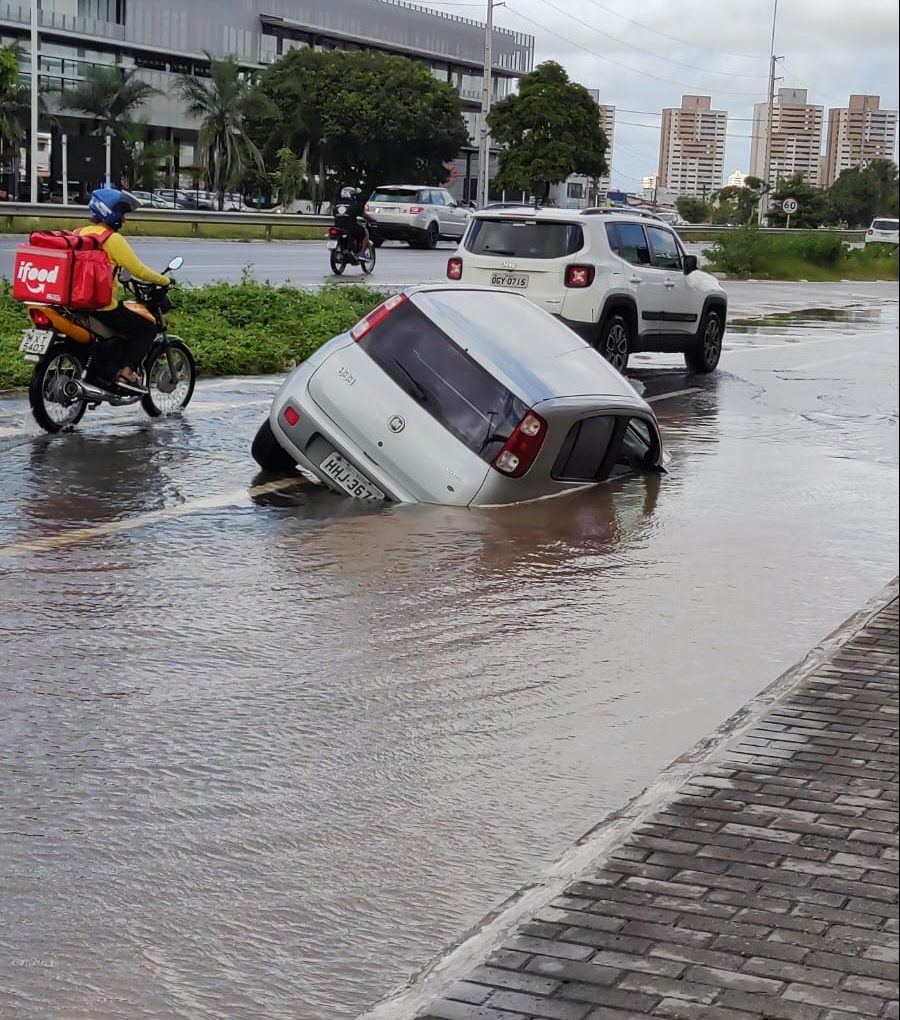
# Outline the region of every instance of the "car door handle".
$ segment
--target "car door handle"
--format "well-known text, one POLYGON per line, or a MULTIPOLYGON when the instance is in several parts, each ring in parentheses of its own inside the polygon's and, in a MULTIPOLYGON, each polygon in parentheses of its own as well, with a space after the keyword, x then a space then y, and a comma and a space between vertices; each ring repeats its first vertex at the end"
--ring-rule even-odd
POLYGON ((633 276, 628 279, 628 283, 635 284, 639 284, 642 282, 641 277, 633 276))
POLYGON ((668 280, 664 282, 664 286, 668 289, 672 289, 677 285, 672 281, 668 281, 668 280))

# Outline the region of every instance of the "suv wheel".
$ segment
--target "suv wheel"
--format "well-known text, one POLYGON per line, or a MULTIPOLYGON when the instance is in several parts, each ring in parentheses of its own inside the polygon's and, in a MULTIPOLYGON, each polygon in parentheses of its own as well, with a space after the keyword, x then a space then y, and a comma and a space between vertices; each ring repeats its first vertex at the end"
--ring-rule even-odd
POLYGON ((622 374, 626 370, 630 351, 630 328, 627 319, 619 313, 614 313, 605 320, 601 329, 597 349, 600 354, 615 368, 622 374))
POLYGON ((704 374, 710 373, 715 370, 719 362, 722 350, 723 324, 721 315, 718 311, 710 310, 704 315, 698 337, 694 344, 684 352, 685 365, 691 370, 697 373, 704 374))

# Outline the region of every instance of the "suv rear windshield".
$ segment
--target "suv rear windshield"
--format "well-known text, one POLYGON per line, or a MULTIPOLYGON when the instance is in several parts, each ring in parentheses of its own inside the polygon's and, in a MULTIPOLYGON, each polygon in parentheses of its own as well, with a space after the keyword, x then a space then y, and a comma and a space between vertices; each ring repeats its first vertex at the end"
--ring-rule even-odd
POLYGON ((472 221, 465 243, 466 249, 474 254, 510 256, 521 258, 550 259, 565 257, 578 252, 585 244, 581 225, 546 221, 477 218, 472 221))
POLYGON ((373 192, 368 202, 396 203, 397 204, 411 204, 416 200, 418 193, 418 189, 408 189, 399 188, 395 189, 380 189, 373 192))
POLYGON ((900 229, 900 223, 896 220, 873 220, 872 229, 883 231, 887 231, 898 232, 900 229))
POLYGON ((411 302, 404 302, 359 341, 359 346, 368 353, 392 380, 460 441, 488 463, 492 461, 528 410, 524 402, 510 392, 488 372, 473 360, 411 302))

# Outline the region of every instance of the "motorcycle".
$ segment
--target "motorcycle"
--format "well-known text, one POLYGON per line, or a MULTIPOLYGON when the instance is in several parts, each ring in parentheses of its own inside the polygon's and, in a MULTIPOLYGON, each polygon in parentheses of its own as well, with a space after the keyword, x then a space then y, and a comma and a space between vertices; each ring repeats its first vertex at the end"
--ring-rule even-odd
MULTIPOLYGON (((135 280, 126 270, 119 270, 119 283, 135 297, 123 303, 132 311, 155 323, 157 334, 148 352, 136 370, 148 391, 143 394, 121 391, 113 384, 101 384, 96 377, 96 360, 108 363, 115 354, 116 334, 88 312, 79 312, 56 305, 25 304, 35 329, 25 330, 19 349, 26 361, 35 363, 29 386, 29 401, 34 418, 45 431, 53 433, 74 427, 88 410, 103 404, 123 406, 139 403, 151 418, 185 409, 192 397, 196 380, 196 367, 192 353, 182 339, 167 332, 163 315, 172 308, 167 287, 135 280)), ((180 256, 173 259, 162 273, 168 274, 181 268, 183 260, 180 256)))
POLYGON ((370 234, 367 246, 363 253, 357 253, 355 242, 345 230, 333 225, 329 230, 329 237, 330 261, 332 270, 335 275, 341 275, 348 265, 359 266, 365 275, 371 274, 375 267, 376 253, 372 238, 370 234))

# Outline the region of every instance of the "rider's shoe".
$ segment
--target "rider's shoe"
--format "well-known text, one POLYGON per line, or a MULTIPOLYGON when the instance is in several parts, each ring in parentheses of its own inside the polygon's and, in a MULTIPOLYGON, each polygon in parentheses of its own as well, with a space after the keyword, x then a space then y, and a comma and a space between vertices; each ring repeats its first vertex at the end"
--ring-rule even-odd
POLYGON ((131 379, 120 372, 115 381, 115 384, 118 389, 127 392, 140 395, 144 395, 148 393, 148 389, 137 375, 132 373, 131 379))

